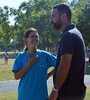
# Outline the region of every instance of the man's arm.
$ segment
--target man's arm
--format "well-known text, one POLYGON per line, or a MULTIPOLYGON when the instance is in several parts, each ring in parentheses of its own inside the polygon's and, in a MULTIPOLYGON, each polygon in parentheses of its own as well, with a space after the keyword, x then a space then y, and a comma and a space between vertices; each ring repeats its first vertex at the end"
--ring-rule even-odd
POLYGON ((67 77, 70 67, 70 66, 72 59, 72 54, 64 54, 61 56, 61 60, 57 70, 56 78, 55 87, 57 89, 61 88, 61 87, 65 81, 67 77))
MULTIPOLYGON (((58 67, 56 76, 55 87, 54 85, 55 89, 59 90, 62 86, 66 79, 69 72, 70 66, 72 59, 72 54, 63 54, 61 57, 60 63, 58 67)), ((57 96, 58 96, 58 92, 57 94, 56 91, 53 90, 50 96, 50 99, 48 100, 56 100, 57 96), (52 98, 55 97, 56 97, 56 98, 52 98)))

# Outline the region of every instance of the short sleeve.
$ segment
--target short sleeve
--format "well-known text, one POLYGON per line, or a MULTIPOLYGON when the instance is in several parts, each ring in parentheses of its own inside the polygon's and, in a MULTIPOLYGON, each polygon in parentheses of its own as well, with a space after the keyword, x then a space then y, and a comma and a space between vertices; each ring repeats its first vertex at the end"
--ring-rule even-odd
POLYGON ((67 54, 65 53, 69 54, 73 54, 75 46, 75 39, 73 35, 74 34, 70 34, 68 33, 64 35, 62 39, 61 47, 59 48, 61 48, 60 52, 62 53, 60 54, 67 54))
POLYGON ((56 65, 56 57, 53 55, 49 53, 48 52, 47 56, 48 68, 53 66, 54 68, 56 65))
POLYGON ((18 54, 15 60, 13 67, 12 72, 17 71, 18 71, 22 68, 21 57, 22 59, 22 54, 20 54, 22 53, 18 54))

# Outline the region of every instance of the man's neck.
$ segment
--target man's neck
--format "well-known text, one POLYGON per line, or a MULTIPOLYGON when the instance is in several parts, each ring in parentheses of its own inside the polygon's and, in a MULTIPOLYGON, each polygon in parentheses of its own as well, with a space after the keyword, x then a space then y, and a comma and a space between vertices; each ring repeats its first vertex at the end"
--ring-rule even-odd
POLYGON ((71 22, 69 22, 64 24, 63 24, 60 29, 62 32, 69 26, 71 25, 71 22))

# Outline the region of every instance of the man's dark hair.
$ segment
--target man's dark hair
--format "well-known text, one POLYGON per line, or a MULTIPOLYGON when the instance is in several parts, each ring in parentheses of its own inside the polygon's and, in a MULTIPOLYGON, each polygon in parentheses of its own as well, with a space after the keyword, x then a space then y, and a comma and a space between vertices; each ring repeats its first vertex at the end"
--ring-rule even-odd
POLYGON ((56 8, 58 10, 59 14, 60 15, 64 13, 66 13, 67 17, 68 20, 71 21, 72 13, 70 7, 65 4, 61 4, 63 3, 59 4, 58 4, 53 7, 54 10, 56 8))

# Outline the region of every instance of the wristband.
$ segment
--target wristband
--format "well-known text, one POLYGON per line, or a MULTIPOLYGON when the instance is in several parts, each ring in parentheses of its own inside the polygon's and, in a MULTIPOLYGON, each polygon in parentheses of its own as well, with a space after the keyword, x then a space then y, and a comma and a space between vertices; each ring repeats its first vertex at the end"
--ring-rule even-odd
POLYGON ((56 90, 54 86, 52 89, 52 90, 56 92, 60 91, 57 89, 56 90))

